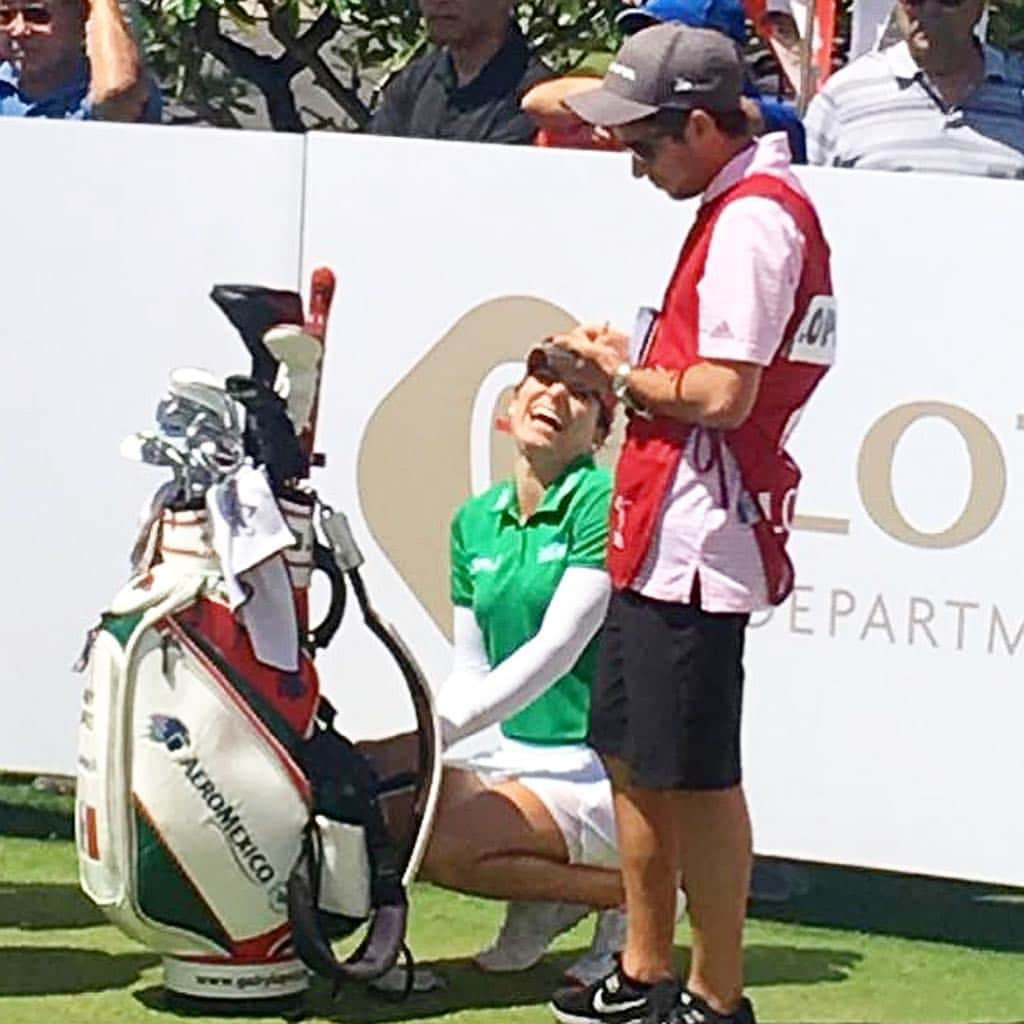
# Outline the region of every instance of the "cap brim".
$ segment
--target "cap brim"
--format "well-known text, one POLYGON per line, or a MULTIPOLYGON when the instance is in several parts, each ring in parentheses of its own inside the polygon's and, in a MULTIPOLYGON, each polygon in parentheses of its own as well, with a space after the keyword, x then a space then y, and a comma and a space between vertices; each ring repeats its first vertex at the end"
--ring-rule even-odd
POLYGON ((579 356, 567 349, 546 341, 531 348, 527 354, 526 367, 528 373, 545 372, 574 388, 592 393, 604 400, 609 391, 600 370, 588 359, 579 356))
POLYGON ((616 25, 626 34, 632 34, 650 26, 661 23, 661 19, 657 18, 638 8, 630 8, 619 13, 615 19, 616 25))
POLYGON ((579 93, 563 99, 563 104, 585 123, 602 127, 615 127, 643 119, 657 113, 659 107, 627 99, 600 86, 592 90, 579 93))

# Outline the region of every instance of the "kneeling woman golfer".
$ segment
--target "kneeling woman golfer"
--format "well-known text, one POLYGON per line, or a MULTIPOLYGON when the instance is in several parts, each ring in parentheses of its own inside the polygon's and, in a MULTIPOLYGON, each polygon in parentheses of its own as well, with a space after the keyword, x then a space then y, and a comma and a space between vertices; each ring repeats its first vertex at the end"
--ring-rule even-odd
POLYGON ((611 790, 600 760, 586 744, 591 685, 596 665, 596 636, 603 620, 610 589, 604 566, 611 484, 609 472, 594 465, 594 455, 610 429, 614 401, 591 364, 563 350, 542 345, 529 352, 526 375, 517 387, 509 409, 509 428, 518 450, 513 476, 460 506, 451 527, 451 590, 454 607, 455 666, 440 691, 439 706, 445 746, 500 723, 498 746, 467 758, 447 756, 438 812, 421 875, 439 884, 478 895, 509 900, 505 922, 495 942, 476 957, 480 968, 493 971, 523 970, 538 961, 553 938, 596 908, 602 908, 591 950, 566 973, 583 984, 607 971, 623 940, 625 923, 611 790))

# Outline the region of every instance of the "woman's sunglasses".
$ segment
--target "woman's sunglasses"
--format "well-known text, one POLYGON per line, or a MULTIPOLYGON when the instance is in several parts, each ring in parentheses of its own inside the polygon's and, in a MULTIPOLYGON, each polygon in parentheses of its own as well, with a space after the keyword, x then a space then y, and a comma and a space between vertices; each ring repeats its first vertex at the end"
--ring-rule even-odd
POLYGON ((556 383, 562 383, 573 396, 582 401, 592 400, 599 401, 601 396, 593 390, 572 385, 562 377, 546 368, 539 367, 529 370, 530 375, 540 383, 546 386, 556 383))
POLYGON ((14 23, 19 12, 26 24, 37 26, 45 26, 50 24, 54 18, 52 12, 47 6, 40 4, 33 4, 22 6, 0 6, 0 29, 7 29, 14 23))

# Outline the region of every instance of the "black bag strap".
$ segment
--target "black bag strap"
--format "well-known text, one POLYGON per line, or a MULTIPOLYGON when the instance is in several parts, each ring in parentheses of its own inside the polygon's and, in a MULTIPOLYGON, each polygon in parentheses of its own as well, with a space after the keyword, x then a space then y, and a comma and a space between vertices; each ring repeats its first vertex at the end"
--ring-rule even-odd
POLYGON ((322 882, 323 853, 321 836, 315 822, 309 822, 304 834, 301 853, 287 883, 288 907, 297 953, 309 969, 337 983, 345 979, 372 980, 391 970, 403 949, 408 910, 399 853, 388 828, 378 798, 378 779, 372 767, 354 745, 333 728, 336 711, 326 698, 318 706, 316 731, 306 744, 306 768, 313 781, 315 809, 362 826, 370 868, 370 902, 373 909, 368 931, 361 946, 344 962, 335 957, 319 911, 322 882), (338 774, 347 780, 342 796, 337 795, 338 774))
POLYGON ((370 981, 383 975, 395 965, 400 955, 404 954, 408 974, 406 990, 411 989, 412 973, 412 960, 404 941, 409 906, 404 892, 399 888, 394 901, 376 907, 366 936, 354 953, 344 961, 338 960, 321 925, 315 897, 319 889, 321 857, 318 853, 319 837, 315 825, 308 826, 300 856, 287 882, 287 901, 296 952, 304 964, 317 974, 337 984, 345 980, 370 981))

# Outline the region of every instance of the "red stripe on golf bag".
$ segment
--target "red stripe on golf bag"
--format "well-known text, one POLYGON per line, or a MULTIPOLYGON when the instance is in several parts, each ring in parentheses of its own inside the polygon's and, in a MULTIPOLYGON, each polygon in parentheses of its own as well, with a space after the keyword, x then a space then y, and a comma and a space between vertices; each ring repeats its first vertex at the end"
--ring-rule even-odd
MULTIPOLYGON (((319 682, 313 663, 304 652, 300 652, 298 673, 288 673, 263 663, 256 658, 247 631, 228 607, 201 597, 191 606, 174 616, 181 624, 199 633, 215 647, 222 657, 290 727, 298 738, 308 734, 319 696, 319 682)), ((296 606, 301 631, 305 629, 306 607, 306 590, 296 592, 296 606)))

